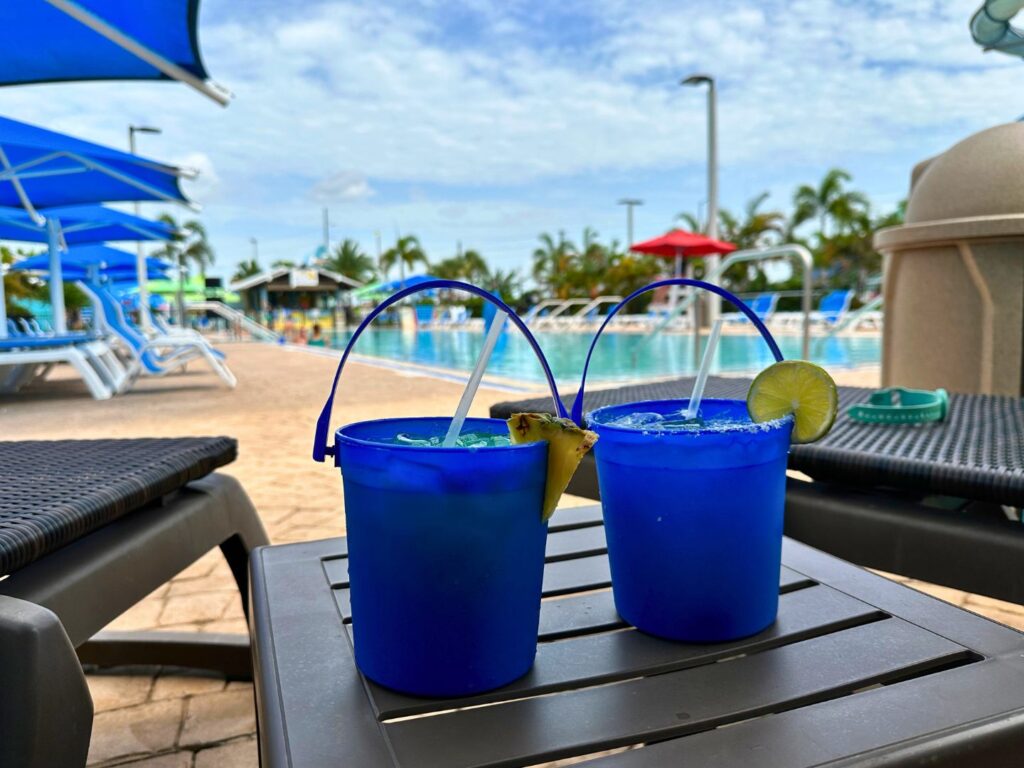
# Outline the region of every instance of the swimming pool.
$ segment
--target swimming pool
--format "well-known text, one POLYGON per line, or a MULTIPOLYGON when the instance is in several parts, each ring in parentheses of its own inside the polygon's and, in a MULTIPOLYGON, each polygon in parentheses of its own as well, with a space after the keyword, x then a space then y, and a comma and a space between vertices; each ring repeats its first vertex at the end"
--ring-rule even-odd
MULTIPOLYGON (((649 337, 643 334, 605 332, 597 345, 587 381, 600 382, 637 380, 695 373, 693 338, 688 334, 661 334, 649 337)), ((474 367, 484 339, 483 332, 468 330, 428 330, 404 331, 396 328, 368 329, 357 342, 355 354, 467 372, 474 367)), ((536 336, 560 386, 568 388, 579 381, 591 334, 539 332, 536 336)), ((849 367, 879 363, 881 356, 881 338, 874 336, 811 339, 812 360, 830 367, 849 367)), ((488 375, 533 382, 544 382, 543 372, 530 346, 517 331, 502 334, 487 370, 488 375)), ((720 342, 712 372, 755 372, 767 366, 773 359, 761 337, 752 335, 724 335, 720 342)), ((776 336, 785 358, 800 358, 800 338, 796 336, 776 336)), ((342 349, 352 333, 338 333, 332 345, 342 349)))

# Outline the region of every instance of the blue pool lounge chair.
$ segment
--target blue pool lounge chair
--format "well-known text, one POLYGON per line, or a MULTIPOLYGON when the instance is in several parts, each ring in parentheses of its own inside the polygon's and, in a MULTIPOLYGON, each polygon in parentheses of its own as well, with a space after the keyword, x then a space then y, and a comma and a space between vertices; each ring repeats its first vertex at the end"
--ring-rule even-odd
POLYGON ((79 283, 93 301, 97 327, 119 339, 129 356, 129 370, 155 376, 161 376, 180 370, 190 362, 203 359, 230 389, 235 387, 237 381, 220 356, 214 354, 206 341, 176 336, 159 336, 147 339, 128 322, 119 303, 104 285, 79 283))
POLYGON ((816 312, 812 313, 811 320, 829 325, 833 325, 839 322, 849 309, 854 294, 852 290, 845 289, 833 291, 823 297, 816 312))
MULTIPOLYGON (((749 301, 748 305, 762 322, 767 322, 774 313, 779 299, 779 294, 776 292, 760 293, 749 301)), ((750 321, 740 312, 735 312, 725 316, 729 323, 745 323, 750 321)))
POLYGON ((118 391, 124 371, 112 350, 106 341, 85 334, 45 335, 30 336, 26 334, 17 334, 0 340, 0 393, 14 393, 47 375, 56 364, 65 363, 71 365, 79 375, 94 398, 100 400, 108 399, 118 391))

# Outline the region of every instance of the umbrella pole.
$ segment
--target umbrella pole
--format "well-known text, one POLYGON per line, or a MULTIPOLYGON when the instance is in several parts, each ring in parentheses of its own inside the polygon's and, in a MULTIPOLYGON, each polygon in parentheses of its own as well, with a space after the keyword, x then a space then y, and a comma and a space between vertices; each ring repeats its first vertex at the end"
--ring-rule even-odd
POLYGON ((183 283, 184 281, 184 270, 182 254, 178 250, 177 255, 178 281, 176 296, 176 305, 179 327, 183 328, 187 327, 186 321, 183 283))
POLYGON ((47 218, 46 222, 48 243, 50 300, 52 305, 54 333, 63 334, 67 331, 60 250, 59 244, 60 234, 60 225, 59 220, 52 218, 47 218))
MULTIPOLYGON (((682 277, 682 268, 683 258, 681 252, 677 249, 675 254, 674 263, 674 278, 678 279, 682 277)), ((672 285, 671 289, 670 306, 671 314, 674 315, 678 302, 679 285, 672 285)))
POLYGON ((5 292, 4 279, 4 265, 0 260, 0 340, 8 336, 5 292))

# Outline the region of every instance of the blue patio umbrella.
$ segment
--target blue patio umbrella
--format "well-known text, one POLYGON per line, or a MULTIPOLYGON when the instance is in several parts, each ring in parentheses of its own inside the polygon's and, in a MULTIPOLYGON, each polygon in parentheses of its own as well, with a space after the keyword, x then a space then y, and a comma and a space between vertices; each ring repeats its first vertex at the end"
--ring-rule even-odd
MULTIPOLYGON (((162 222, 149 220, 99 206, 74 206, 54 209, 63 219, 67 228, 63 235, 65 241, 71 243, 95 243, 110 240, 169 240, 173 234, 172 228, 162 222)), ((60 243, 61 233, 54 223, 62 220, 55 215, 39 224, 25 211, 13 208, 0 208, 0 240, 47 243, 49 252, 45 258, 50 279, 50 296, 54 312, 54 328, 62 333, 66 328, 63 306, 63 281, 60 243)), ((5 337, 7 331, 2 279, 0 279, 0 338, 5 337)))
POLYGON ((9 0, 0 4, 0 29, 4 29, 4 44, 0 48, 0 85, 83 80, 148 80, 171 79, 184 82, 223 105, 228 103, 231 94, 211 81, 201 59, 198 43, 199 0, 9 0))
POLYGON ((86 203, 156 201, 190 204, 179 185, 180 178, 195 175, 171 165, 124 152, 0 116, 0 206, 18 206, 35 216, 36 209, 86 203))
MULTIPOLYGON (((62 240, 68 245, 114 241, 170 240, 176 232, 166 222, 147 219, 98 205, 60 206, 46 210, 46 215, 60 221, 62 240)), ((24 210, 13 208, 0 208, 0 240, 44 243, 48 242, 47 228, 38 224, 24 210)))
MULTIPOLYGON (((46 226, 47 242, 53 262, 51 292, 54 308, 54 325, 59 333, 65 329, 58 255, 61 223, 58 215, 43 216, 38 210, 63 206, 115 201, 159 201, 189 204, 179 185, 179 179, 189 174, 176 167, 9 119, 0 117, 0 206, 21 207, 37 224, 46 226)), ((6 327, 0 323, 0 333, 6 327)))
MULTIPOLYGON (((102 274, 128 274, 135 278, 136 255, 101 244, 72 246, 61 257, 62 275, 68 279, 82 279, 69 277, 69 270, 84 272, 93 269, 102 274)), ((50 267, 48 254, 41 254, 17 261, 10 269, 24 271, 49 272, 50 267)), ((159 279, 173 267, 168 263, 151 257, 146 259, 147 270, 152 274, 159 273, 159 277, 149 279, 159 279)))

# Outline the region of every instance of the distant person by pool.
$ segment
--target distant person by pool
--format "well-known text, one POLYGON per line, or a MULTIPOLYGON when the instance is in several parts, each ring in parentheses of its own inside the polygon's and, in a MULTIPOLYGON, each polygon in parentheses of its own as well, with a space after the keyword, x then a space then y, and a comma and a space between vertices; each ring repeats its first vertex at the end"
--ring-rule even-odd
POLYGON ((312 328, 312 333, 307 342, 307 346, 326 347, 326 342, 322 334, 322 330, 320 324, 314 324, 312 328))

